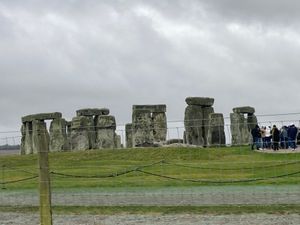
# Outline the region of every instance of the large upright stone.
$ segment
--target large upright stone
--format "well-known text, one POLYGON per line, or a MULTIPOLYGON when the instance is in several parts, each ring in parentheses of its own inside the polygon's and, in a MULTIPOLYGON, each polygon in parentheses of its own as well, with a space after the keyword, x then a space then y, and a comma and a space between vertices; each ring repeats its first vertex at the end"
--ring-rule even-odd
POLYGON ((167 131, 167 121, 166 114, 163 112, 153 112, 152 114, 153 132, 153 137, 155 142, 161 142, 166 141, 167 131))
POLYGON ((41 139, 46 140, 47 144, 48 147, 50 139, 49 134, 47 130, 47 126, 45 122, 42 120, 33 120, 32 123, 32 152, 33 154, 37 154, 40 151, 44 151, 44 149, 39 149, 38 150, 39 146, 38 140, 41 139), (42 136, 43 137, 38 137, 38 136, 42 136))
POLYGON ((202 107, 203 123, 202 122, 203 130, 203 134, 202 134, 204 142, 204 146, 207 146, 208 142, 208 138, 209 122, 210 118, 209 117, 211 113, 214 113, 214 111, 213 107, 202 107))
POLYGON ((202 107, 200 106, 194 105, 190 105, 186 107, 185 112, 184 123, 186 135, 186 140, 187 144, 203 146, 204 142, 203 137, 202 127, 203 121, 203 114, 202 107))
POLYGON ((49 148, 50 152, 58 151, 62 151, 67 150, 67 137, 66 128, 67 124, 65 120, 66 119, 55 119, 51 122, 49 131, 50 135, 50 143, 49 148))
POLYGON ((101 115, 100 117, 99 115, 96 125, 96 147, 100 149, 104 148, 108 148, 112 149, 115 148, 115 136, 116 124, 115 117, 110 115, 101 115))
POLYGON ((223 114, 219 113, 212 113, 209 115, 208 138, 208 146, 224 146, 225 144, 225 140, 224 121, 223 114))
POLYGON ((115 148, 120 149, 122 148, 121 140, 121 136, 119 135, 115 135, 115 144, 114 142, 115 148))
POLYGON ((186 100, 185 100, 188 105, 193 105, 205 107, 210 107, 214 104, 214 100, 213 98, 203 97, 187 97, 186 100))
POLYGON ((250 112, 247 117, 248 128, 251 133, 251 131, 258 123, 257 118, 254 114, 250 114, 250 112))
POLYGON ((71 130, 70 145, 71 149, 76 151, 79 150, 86 150, 90 148, 89 134, 89 130, 87 128, 89 124, 89 121, 87 117, 83 116, 78 116, 80 117, 74 117, 72 120, 71 130))
POLYGON ((152 124, 151 111, 150 110, 140 109, 135 109, 137 110, 133 110, 132 119, 132 127, 133 135, 132 133, 133 139, 133 147, 142 147, 153 146, 154 139, 153 136, 153 129, 152 124))
POLYGON ((232 143, 234 145, 244 145, 249 144, 250 140, 250 132, 248 126, 247 120, 244 116, 243 114, 235 113, 231 113, 230 115, 231 125, 232 143))
POLYGON ((126 124, 125 127, 126 143, 126 147, 128 148, 132 148, 133 146, 133 142, 132 144, 133 138, 132 134, 133 134, 132 128, 132 124, 130 123, 128 124, 126 124))

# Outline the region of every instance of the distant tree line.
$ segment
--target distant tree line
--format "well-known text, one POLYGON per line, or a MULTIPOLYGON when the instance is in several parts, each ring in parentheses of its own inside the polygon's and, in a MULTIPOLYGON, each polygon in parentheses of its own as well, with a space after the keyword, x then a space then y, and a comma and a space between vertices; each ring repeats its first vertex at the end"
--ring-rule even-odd
POLYGON ((0 145, 0 150, 16 150, 20 149, 20 145, 11 145, 5 144, 7 145, 0 145))

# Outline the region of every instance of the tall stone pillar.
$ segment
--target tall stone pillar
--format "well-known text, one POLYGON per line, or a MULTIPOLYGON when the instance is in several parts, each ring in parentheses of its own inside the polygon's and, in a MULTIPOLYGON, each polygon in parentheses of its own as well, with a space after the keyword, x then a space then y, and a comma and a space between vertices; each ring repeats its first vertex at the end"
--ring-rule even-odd
POLYGON ((224 146, 226 142, 225 138, 224 121, 223 114, 219 113, 211 113, 209 116, 208 135, 208 146, 224 146))
POLYGON ((233 113, 230 114, 231 126, 232 140, 232 144, 235 145, 246 145, 250 143, 251 143, 251 131, 255 126, 257 123, 257 119, 255 115, 254 116, 255 110, 253 107, 247 106, 243 106, 245 107, 239 107, 233 108, 233 113), (247 115, 247 117, 244 116, 247 115))
POLYGON ((115 117, 110 115, 101 115, 103 116, 99 116, 97 121, 96 128, 97 128, 96 133, 96 147, 100 149, 106 148, 110 148, 111 149, 115 148, 115 140, 116 136, 115 132, 116 128, 116 124, 115 117))
POLYGON ((66 119, 58 118, 60 119, 55 119, 51 122, 49 131, 50 135, 50 144, 49 148, 50 152, 59 151, 63 151, 68 149, 66 149, 67 145, 67 137, 66 128, 67 124, 65 120, 66 119))
POLYGON ((125 127, 126 143, 126 147, 128 148, 132 148, 133 146, 133 139, 132 124, 130 123, 128 124, 126 124, 125 127))
POLYGON ((209 119, 209 115, 214 112, 213 106, 214 100, 213 98, 201 97, 189 97, 185 99, 188 105, 185 111, 185 120, 184 118, 186 136, 186 140, 188 144, 196 145, 201 146, 207 146, 208 140, 209 119))
POLYGON ((87 127, 89 124, 87 117, 83 116, 77 116, 72 119, 71 131, 70 144, 71 150, 85 150, 89 149, 90 145, 89 131, 87 128, 87 127))
POLYGON ((45 151, 42 149, 43 150, 38 149, 40 145, 39 144, 36 140, 38 140, 42 138, 37 137, 39 136, 44 136, 42 139, 45 140, 48 148, 49 148, 49 144, 50 140, 49 134, 47 130, 47 126, 45 122, 42 120, 33 120, 32 125, 33 129, 32 136, 32 152, 33 154, 37 154, 40 151, 45 151))
POLYGON ((154 139, 153 134, 152 120, 151 115, 151 111, 146 109, 135 109, 134 111, 133 109, 132 120, 132 132, 133 139, 132 144, 133 142, 133 147, 144 147, 153 146, 154 139))

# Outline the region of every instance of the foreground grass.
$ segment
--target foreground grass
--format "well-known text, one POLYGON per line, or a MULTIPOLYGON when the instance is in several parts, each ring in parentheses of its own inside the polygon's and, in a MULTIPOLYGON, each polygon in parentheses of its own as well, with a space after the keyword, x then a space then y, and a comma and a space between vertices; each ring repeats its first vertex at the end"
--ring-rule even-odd
MULTIPOLYGON (((49 157, 50 171, 74 176, 67 177, 56 175, 51 176, 52 187, 57 188, 105 188, 118 187, 122 188, 131 187, 162 187, 216 185, 275 185, 300 184, 300 163, 300 154, 265 154, 251 151, 248 147, 228 147, 226 148, 209 148, 205 149, 197 148, 149 148, 114 150, 95 150, 75 152, 64 152, 50 153, 49 157), (121 176, 103 178, 92 177, 94 176, 102 176, 115 174, 141 166, 149 165, 156 162, 161 162, 156 164, 142 169, 145 173, 138 171, 134 171, 121 176), (258 178, 269 178, 276 177, 272 179, 264 179, 252 182, 230 182, 237 180, 254 180, 258 178), (216 183, 206 182, 194 182, 190 180, 196 180, 217 181, 216 183), (165 177, 154 176, 150 174, 164 175, 165 177), (285 174, 292 174, 294 175, 279 177, 285 174), (218 183, 218 181, 226 181, 223 183, 218 183)), ((37 155, 25 155, 23 156, 4 156, 0 157, 0 164, 1 172, 0 183, 4 183, 7 181, 13 181, 33 176, 37 174, 37 155)), ((37 187, 37 179, 32 180, 5 184, 5 188, 10 189, 33 189, 37 187)))
MULTIPOLYGON (((65 207, 60 207, 56 206, 52 207, 52 212, 55 214, 67 215, 70 214, 75 214, 104 215, 129 214, 192 214, 215 215, 238 214, 265 213, 268 214, 300 214, 300 205, 267 205, 263 206, 243 205, 238 205, 236 206, 120 206, 86 207, 79 206, 65 207)), ((0 212, 6 212, 29 213, 39 213, 39 207, 4 207, 0 207, 0 212)))

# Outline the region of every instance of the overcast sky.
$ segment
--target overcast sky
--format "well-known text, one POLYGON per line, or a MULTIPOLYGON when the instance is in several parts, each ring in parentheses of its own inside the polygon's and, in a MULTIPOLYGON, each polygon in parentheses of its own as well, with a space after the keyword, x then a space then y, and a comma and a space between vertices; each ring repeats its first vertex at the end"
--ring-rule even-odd
POLYGON ((60 111, 68 121, 74 116, 77 109, 89 107, 107 107, 116 118, 118 125, 131 122, 132 104, 167 104, 167 120, 183 120, 186 96, 199 96, 215 98, 214 110, 228 116, 233 107, 248 105, 255 107, 257 114, 300 112, 300 12, 300 1, 296 0, 175 0, 115 0, 87 1, 81 0, 22 1, 0 0, 0 100, 1 108, 0 131, 19 130, 22 116, 35 113, 60 111))

